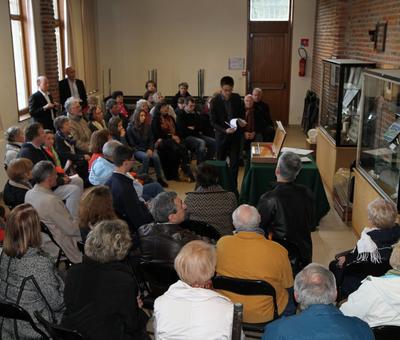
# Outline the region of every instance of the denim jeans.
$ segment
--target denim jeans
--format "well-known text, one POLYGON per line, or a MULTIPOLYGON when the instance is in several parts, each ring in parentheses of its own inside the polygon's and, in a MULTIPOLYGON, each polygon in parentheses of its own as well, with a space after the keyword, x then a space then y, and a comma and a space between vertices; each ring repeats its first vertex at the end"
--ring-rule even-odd
POLYGON ((157 182, 153 182, 155 183, 151 183, 145 184, 143 186, 143 192, 142 196, 145 201, 148 201, 154 198, 160 193, 164 191, 163 187, 157 182))
POLYGON ((185 144, 188 149, 196 153, 197 163, 199 164, 206 160, 214 158, 215 150, 215 139, 211 137, 205 136, 196 137, 190 136, 185 138, 185 144))
POLYGON ((136 159, 141 162, 142 162, 143 167, 142 165, 141 173, 148 173, 149 165, 151 164, 154 166, 157 178, 162 179, 164 178, 164 176, 161 165, 160 159, 158 155, 157 151, 153 151, 153 154, 150 158, 145 151, 136 151, 134 154, 135 159, 136 159))

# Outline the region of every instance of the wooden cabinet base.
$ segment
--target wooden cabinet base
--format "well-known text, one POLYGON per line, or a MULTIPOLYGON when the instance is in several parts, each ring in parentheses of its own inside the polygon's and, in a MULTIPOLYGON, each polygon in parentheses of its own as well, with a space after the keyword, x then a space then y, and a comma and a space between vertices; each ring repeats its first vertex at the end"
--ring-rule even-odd
POLYGON ((336 172, 339 168, 349 168, 352 162, 356 159, 356 155, 357 151, 356 147, 336 147, 334 143, 329 139, 321 129, 318 129, 317 143, 316 162, 322 179, 326 187, 332 195, 333 191, 333 179, 336 172))

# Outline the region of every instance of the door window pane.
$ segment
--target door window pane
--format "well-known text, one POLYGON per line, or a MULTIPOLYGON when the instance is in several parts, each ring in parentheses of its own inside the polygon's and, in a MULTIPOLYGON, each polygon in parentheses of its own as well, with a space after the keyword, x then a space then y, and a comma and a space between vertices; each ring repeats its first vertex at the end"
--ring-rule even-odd
POLYGON ((19 0, 9 0, 10 8, 10 14, 13 15, 20 15, 20 7, 19 0))
POLYGON ((288 21, 289 19, 290 0, 250 0, 250 21, 288 21))
POLYGON ((57 48, 57 56, 59 80, 62 80, 63 78, 63 70, 62 55, 61 36, 60 31, 60 27, 55 27, 56 42, 57 48))
POLYGON ((21 110, 27 108, 28 104, 27 100, 28 96, 27 83, 25 69, 26 71, 25 64, 24 51, 24 47, 22 31, 22 25, 20 21, 12 20, 11 23, 13 44, 14 58, 15 69, 16 77, 17 95, 18 101, 18 109, 21 110))
POLYGON ((59 18, 59 13, 58 4, 58 0, 53 0, 54 17, 57 21, 59 18))

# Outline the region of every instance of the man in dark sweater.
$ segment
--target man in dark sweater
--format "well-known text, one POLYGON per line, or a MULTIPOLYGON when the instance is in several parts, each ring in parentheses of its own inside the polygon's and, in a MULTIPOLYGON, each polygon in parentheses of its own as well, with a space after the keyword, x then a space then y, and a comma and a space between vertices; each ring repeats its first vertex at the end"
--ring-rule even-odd
POLYGON ((304 186, 294 183, 297 176, 301 169, 302 165, 300 157, 292 152, 285 152, 279 158, 275 172, 277 179, 277 184, 274 189, 263 194, 260 199, 257 208, 261 216, 261 222, 260 226, 264 229, 266 235, 271 234, 274 240, 285 239, 296 245, 300 253, 302 264, 306 265, 312 261, 312 247, 311 232, 316 228, 315 207, 315 203, 314 196, 310 189, 304 186))
POLYGON ((254 101, 255 111, 260 114, 257 114, 257 127, 261 132, 263 136, 263 140, 266 142, 272 142, 275 135, 275 131, 274 124, 271 117, 270 112, 269 105, 262 100, 262 90, 259 88, 254 88, 252 94, 252 96, 254 101))
POLYGON ((177 127, 179 136, 183 139, 186 147, 189 150, 196 153, 197 161, 198 165, 207 159, 213 159, 215 152, 215 139, 204 135, 201 130, 201 116, 196 110, 196 105, 195 100, 191 97, 187 97, 185 100, 185 108, 177 118, 177 127))
POLYGON ((225 160, 229 155, 230 167, 235 187, 237 187, 237 179, 239 164, 241 142, 243 135, 243 130, 244 124, 239 121, 236 127, 230 125, 231 120, 236 118, 243 119, 244 117, 244 105, 238 93, 233 93, 234 81, 232 77, 226 76, 220 80, 221 90, 221 94, 215 96, 210 103, 210 118, 211 124, 215 130, 215 134, 217 158, 219 160, 225 160))

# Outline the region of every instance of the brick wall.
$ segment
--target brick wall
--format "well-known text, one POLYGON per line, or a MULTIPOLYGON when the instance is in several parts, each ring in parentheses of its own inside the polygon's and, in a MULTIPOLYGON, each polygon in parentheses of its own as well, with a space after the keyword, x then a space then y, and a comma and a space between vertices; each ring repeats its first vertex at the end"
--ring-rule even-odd
POLYGON ((40 3, 41 25, 44 53, 44 60, 45 70, 44 75, 48 76, 49 82, 49 90, 53 97, 54 101, 59 102, 58 81, 58 72, 57 49, 56 38, 55 34, 53 1, 49 0, 41 0, 40 3))
POLYGON ((378 1, 376 0, 318 0, 315 27, 314 60, 312 72, 312 89, 320 95, 321 69, 321 59, 335 56, 341 58, 354 58, 367 61, 372 61, 377 63, 379 67, 389 64, 400 68, 400 0, 394 0, 378 1), (388 22, 387 30, 385 51, 379 53, 374 50, 374 43, 369 40, 368 31, 375 29, 376 23, 386 21, 388 22))

